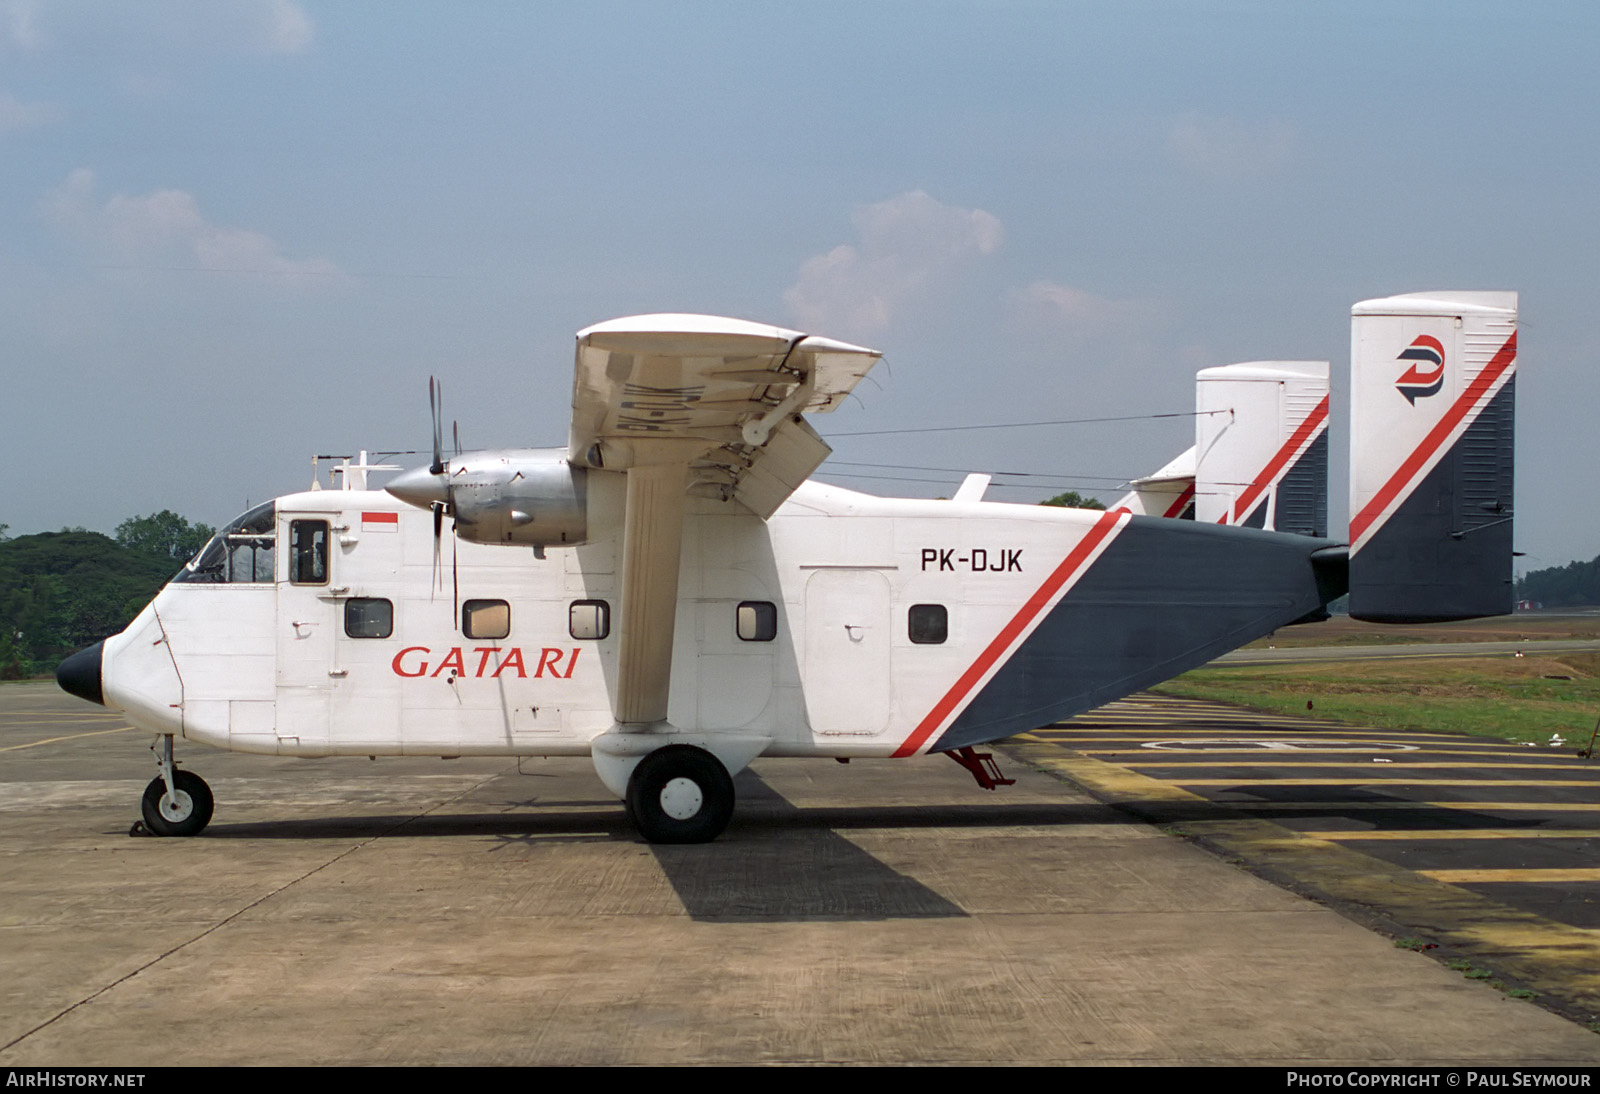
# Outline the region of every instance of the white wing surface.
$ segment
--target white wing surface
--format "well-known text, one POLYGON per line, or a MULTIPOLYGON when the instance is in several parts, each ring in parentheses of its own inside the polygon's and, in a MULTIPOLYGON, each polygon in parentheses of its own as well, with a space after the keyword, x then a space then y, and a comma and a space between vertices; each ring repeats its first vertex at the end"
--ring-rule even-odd
POLYGON ((880 358, 878 351, 751 321, 691 314, 657 314, 614 319, 578 332, 569 456, 574 464, 612 470, 660 464, 687 464, 691 492, 736 500, 765 519, 832 451, 799 415, 833 410, 880 358))

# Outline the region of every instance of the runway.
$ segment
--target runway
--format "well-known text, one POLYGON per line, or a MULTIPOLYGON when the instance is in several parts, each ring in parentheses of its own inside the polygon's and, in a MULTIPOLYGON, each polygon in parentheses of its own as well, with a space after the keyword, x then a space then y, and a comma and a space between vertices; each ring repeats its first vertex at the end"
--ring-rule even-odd
POLYGON ((1600 801, 1600 764, 1576 757, 1575 746, 1553 749, 1472 736, 1376 729, 1292 716, 1257 713, 1214 702, 1144 694, 1017 738, 1007 751, 1050 768, 1132 814, 1199 839, 1227 856, 1423 945, 1437 946, 1492 978, 1515 984, 1578 1020, 1592 1022, 1600 1011, 1600 801))
MULTIPOLYGON (((706 847, 651 847, 640 843, 586 761, 295 760, 231 755, 179 744, 179 759, 210 780, 219 801, 213 826, 194 840, 129 838, 139 792, 154 772, 142 733, 46 684, 0 685, 0 1065, 335 1064, 1243 1064, 1592 1065, 1600 1061, 1600 1039, 1574 1022, 1488 986, 1173 835, 1042 770, 1007 763, 1018 784, 990 794, 943 757, 875 762, 760 761, 737 781, 741 801, 727 835, 706 847)), ((1063 757, 1058 742, 1022 745, 1063 757)))

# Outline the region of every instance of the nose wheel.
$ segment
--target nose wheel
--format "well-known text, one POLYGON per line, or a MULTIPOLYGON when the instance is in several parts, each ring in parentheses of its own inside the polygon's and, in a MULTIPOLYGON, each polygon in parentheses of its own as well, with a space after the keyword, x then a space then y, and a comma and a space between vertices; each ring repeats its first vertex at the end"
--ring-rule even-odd
POLYGON ((198 835, 208 824, 215 809, 213 795, 205 781, 193 772, 175 770, 172 759, 172 736, 166 735, 152 745, 161 773, 147 785, 142 797, 141 812, 145 829, 153 835, 181 837, 198 835))

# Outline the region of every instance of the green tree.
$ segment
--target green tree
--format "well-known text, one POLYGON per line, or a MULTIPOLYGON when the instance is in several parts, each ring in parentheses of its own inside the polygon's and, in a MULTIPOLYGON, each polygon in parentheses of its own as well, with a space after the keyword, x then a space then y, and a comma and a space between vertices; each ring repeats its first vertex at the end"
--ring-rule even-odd
POLYGON ((190 524, 188 520, 169 510, 149 515, 131 517, 119 524, 114 537, 118 544, 130 549, 184 563, 198 553, 215 533, 215 528, 202 524, 190 524))
POLYGON ((170 558, 122 547, 98 532, 64 532, 20 536, 0 542, 0 679, 50 671, 64 656, 122 629, 171 577, 178 565, 170 558))
POLYGON ((1066 491, 1039 503, 1046 506, 1099 510, 1103 511, 1107 508, 1103 503, 1095 499, 1082 495, 1075 491, 1066 491))

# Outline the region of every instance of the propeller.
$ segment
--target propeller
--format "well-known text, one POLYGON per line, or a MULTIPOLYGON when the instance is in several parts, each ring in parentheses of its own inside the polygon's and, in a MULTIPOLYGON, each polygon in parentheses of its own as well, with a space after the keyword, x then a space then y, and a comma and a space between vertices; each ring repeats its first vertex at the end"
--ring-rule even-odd
MULTIPOLYGON (((443 491, 443 500, 432 500, 429 505, 433 519, 433 563, 432 588, 442 589, 441 558, 441 544, 443 519, 449 509, 449 497, 448 488, 442 480, 446 470, 442 454, 442 385, 430 376, 429 381, 429 400, 433 434, 433 460, 428 469, 430 493, 443 491)), ((461 454, 457 444, 457 455, 461 454)))
MULTIPOLYGON (((432 461, 428 467, 409 470, 396 477, 384 488, 391 494, 410 504, 430 509, 433 519, 433 590, 442 591, 442 546, 443 524, 446 515, 456 517, 449 477, 449 467, 443 456, 442 403, 442 386, 434 377, 429 378, 429 402, 433 436, 432 461)), ((459 603, 459 581, 455 550, 452 556, 452 583, 456 599, 459 603)), ((452 421, 452 433, 457 458, 462 454, 458 421, 452 421)), ((453 626, 459 626, 459 616, 453 616, 453 626)))
POLYGON ((433 461, 428 471, 434 475, 442 474, 445 469, 442 453, 441 420, 442 400, 442 387, 430 375, 429 384, 429 399, 433 430, 433 461))

